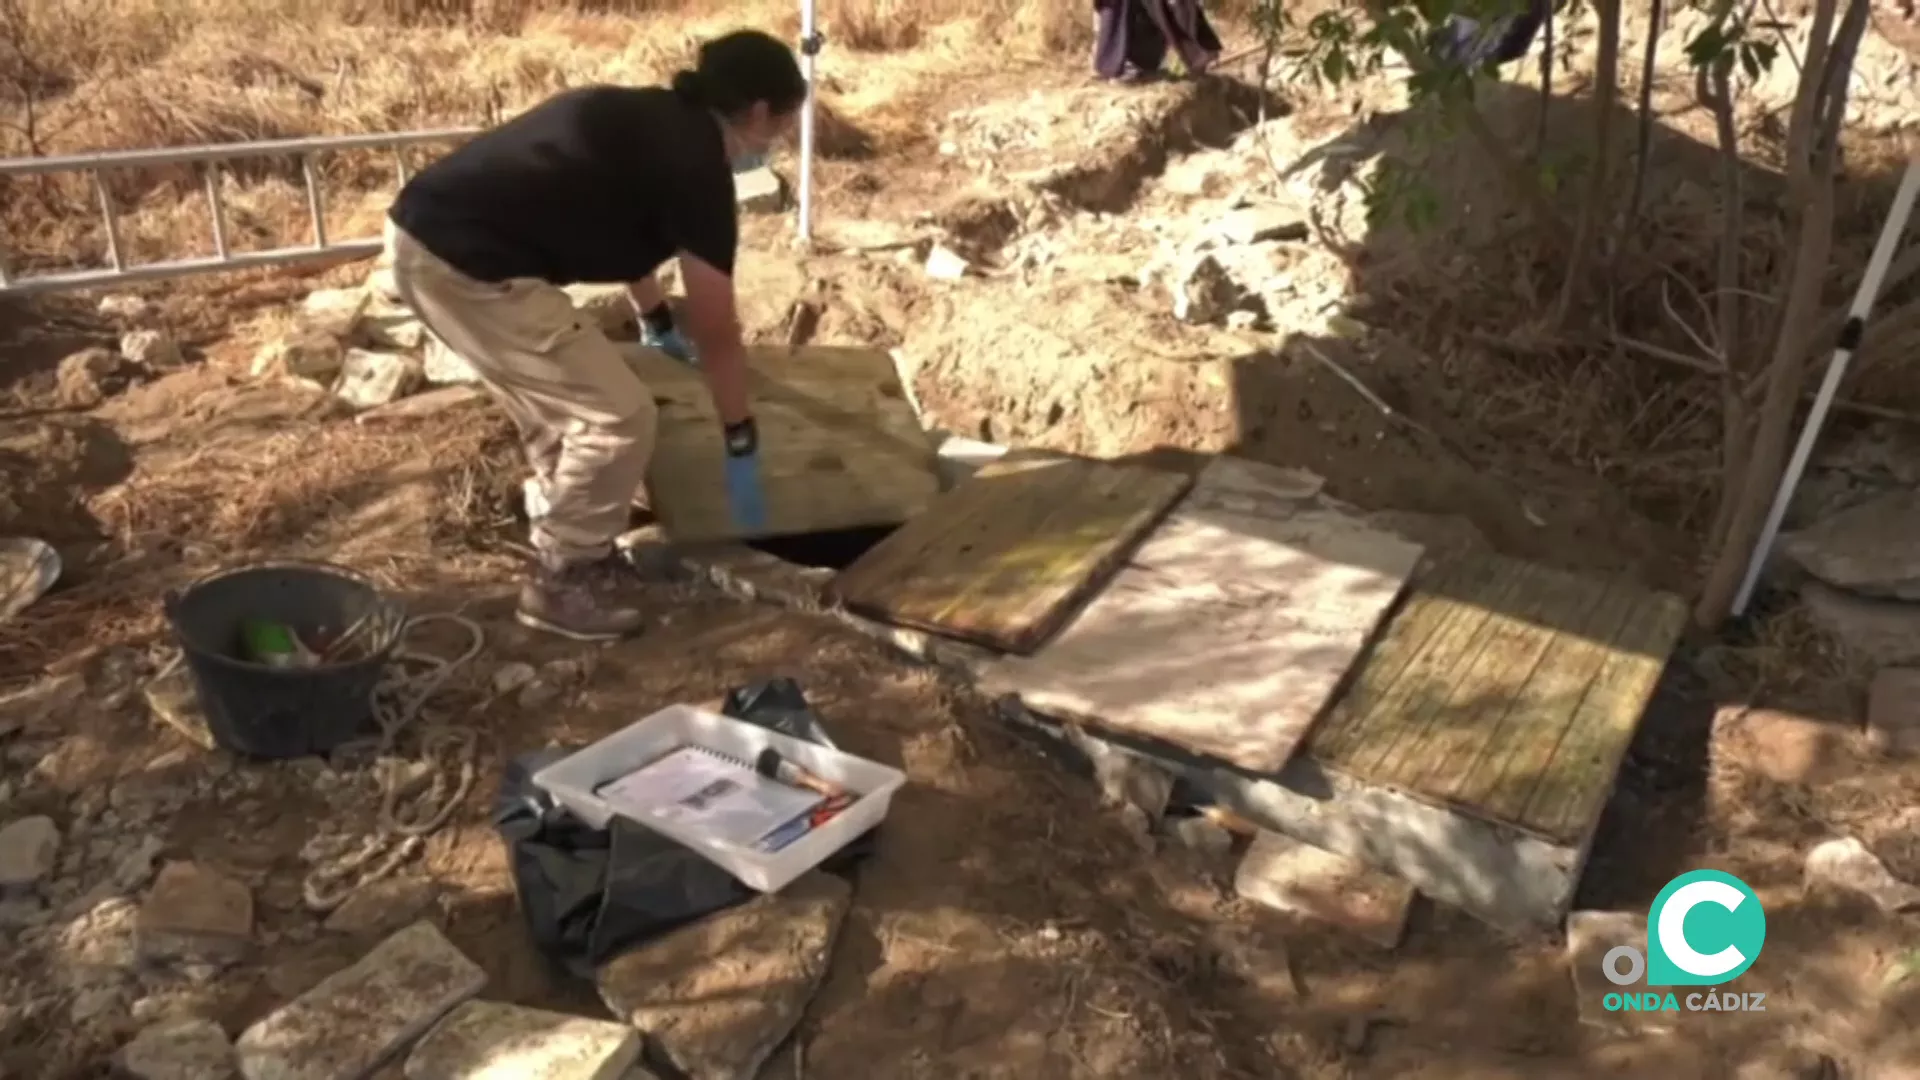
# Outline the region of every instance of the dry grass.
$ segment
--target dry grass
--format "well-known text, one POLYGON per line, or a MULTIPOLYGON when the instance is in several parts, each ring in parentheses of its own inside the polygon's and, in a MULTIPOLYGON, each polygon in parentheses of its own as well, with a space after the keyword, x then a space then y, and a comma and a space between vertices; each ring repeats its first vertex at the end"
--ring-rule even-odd
MULTIPOLYGON (((674 0, 0 0, 0 157, 485 124, 572 84, 658 81, 686 62, 700 38, 745 25, 796 38, 799 13, 790 2, 710 5, 674 0)), ((837 105, 838 88, 856 82, 860 100, 880 103, 872 131, 901 127, 886 105, 910 109, 910 85, 939 70, 964 70, 981 55, 1040 54, 1087 45, 1091 29, 1083 5, 1072 0, 999 0, 971 10, 922 0, 825 0, 819 20, 832 45, 826 59, 822 153, 858 158, 880 151, 866 121, 837 105)), ((0 181, 0 219, 15 267, 46 269, 101 264, 107 244, 86 178, 69 175, 0 181)), ((112 195, 123 212, 122 239, 135 260, 188 254, 211 248, 201 180, 190 169, 174 168, 112 176, 112 195)), ((223 193, 236 249, 257 250, 302 241, 306 235, 305 193, 297 162, 261 159, 224 173, 223 193)), ((332 235, 364 235, 392 190, 395 164, 390 155, 341 154, 323 160, 332 235)))

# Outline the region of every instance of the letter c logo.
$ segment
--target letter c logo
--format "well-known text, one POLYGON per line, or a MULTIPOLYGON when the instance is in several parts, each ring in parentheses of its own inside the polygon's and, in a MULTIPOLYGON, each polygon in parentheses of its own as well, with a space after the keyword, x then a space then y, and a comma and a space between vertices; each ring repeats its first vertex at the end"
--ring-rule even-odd
POLYGON ((1756 893, 1742 881, 1719 871, 1701 870, 1678 876, 1663 889, 1650 910, 1648 986, 1692 985, 1713 987, 1744 973, 1759 955, 1765 938, 1765 917, 1756 893))

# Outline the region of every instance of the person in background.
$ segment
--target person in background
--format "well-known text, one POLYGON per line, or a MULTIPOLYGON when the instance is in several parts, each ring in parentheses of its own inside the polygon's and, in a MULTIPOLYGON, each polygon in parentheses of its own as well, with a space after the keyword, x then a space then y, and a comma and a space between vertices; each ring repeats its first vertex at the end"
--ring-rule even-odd
POLYGON ((1096 23, 1095 72, 1102 79, 1141 83, 1159 77, 1168 51, 1176 53, 1188 76, 1202 75, 1218 59, 1222 46, 1198 0, 1095 0, 1096 23))
POLYGON ((644 616, 621 599, 629 568, 613 549, 648 470, 655 437, 656 409, 652 394, 597 326, 580 316, 562 285, 625 282, 651 342, 676 345, 687 362, 697 353, 723 429, 727 456, 723 481, 734 519, 746 531, 760 528, 765 515, 758 474, 758 434, 750 408, 733 276, 739 240, 733 164, 763 156, 789 129, 809 90, 791 49, 766 34, 742 30, 705 43, 694 69, 676 74, 669 87, 593 86, 569 90, 480 135, 417 174, 401 191, 388 217, 397 292, 430 331, 467 362, 516 423, 543 507, 529 506, 537 564, 522 588, 516 616, 527 625, 582 640, 614 639, 639 629, 644 616), (678 257, 685 288, 685 338, 671 320, 654 274, 666 260, 678 257))

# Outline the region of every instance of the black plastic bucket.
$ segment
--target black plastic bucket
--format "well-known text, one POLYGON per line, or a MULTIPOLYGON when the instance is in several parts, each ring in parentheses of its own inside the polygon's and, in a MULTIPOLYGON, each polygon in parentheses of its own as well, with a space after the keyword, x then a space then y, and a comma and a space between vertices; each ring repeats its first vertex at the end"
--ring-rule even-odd
POLYGON ((189 670, 213 739, 223 749, 259 758, 282 759, 327 753, 373 728, 372 696, 404 631, 399 607, 362 574, 329 563, 285 561, 250 565, 214 573, 165 598, 165 613, 189 670), (349 661, 308 668, 275 668, 241 658, 241 626, 248 619, 284 624, 307 642, 335 638, 370 616, 379 628, 349 647, 349 661))

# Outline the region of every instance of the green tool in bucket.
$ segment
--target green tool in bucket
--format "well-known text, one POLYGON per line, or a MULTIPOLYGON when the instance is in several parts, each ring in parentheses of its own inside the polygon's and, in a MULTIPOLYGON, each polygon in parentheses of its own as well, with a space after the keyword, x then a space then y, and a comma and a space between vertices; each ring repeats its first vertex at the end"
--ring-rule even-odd
POLYGON ((266 666, 281 669, 315 667, 320 661, 320 656, 305 646, 291 628, 279 623, 256 619, 247 619, 242 622, 240 629, 244 658, 266 666))

